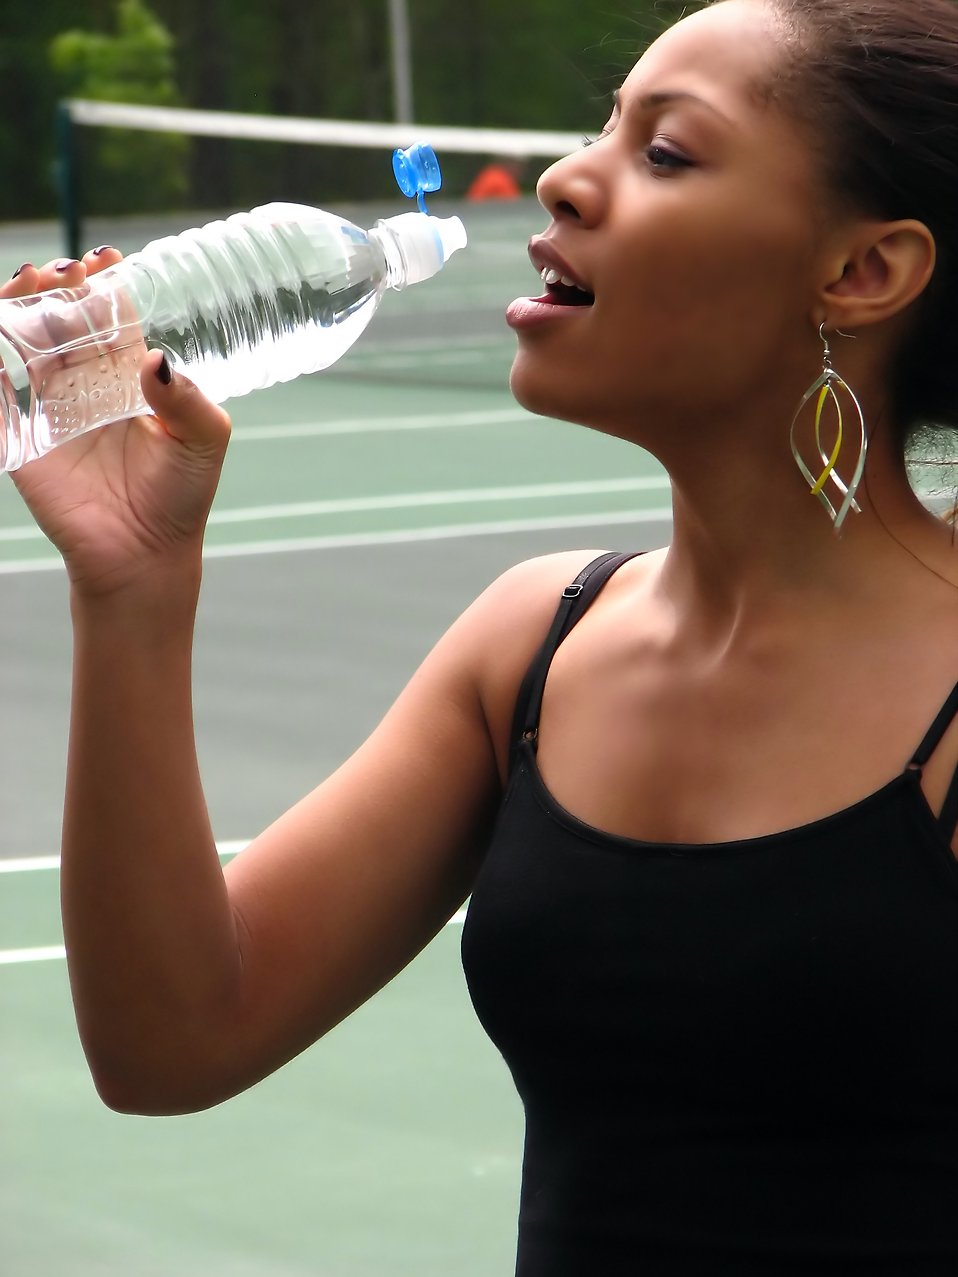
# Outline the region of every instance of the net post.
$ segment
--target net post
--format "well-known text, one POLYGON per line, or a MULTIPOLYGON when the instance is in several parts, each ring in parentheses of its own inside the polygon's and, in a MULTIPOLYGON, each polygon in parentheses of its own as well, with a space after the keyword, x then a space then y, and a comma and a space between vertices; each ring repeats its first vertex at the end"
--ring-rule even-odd
POLYGON ((392 68, 395 122, 400 123, 410 123, 413 119, 413 96, 409 21, 406 0, 389 0, 388 6, 391 38, 392 68))
POLYGON ((71 258, 80 258, 80 235, 79 196, 75 149, 75 130, 69 101, 63 99, 58 103, 56 118, 56 176, 60 205, 66 253, 71 258))

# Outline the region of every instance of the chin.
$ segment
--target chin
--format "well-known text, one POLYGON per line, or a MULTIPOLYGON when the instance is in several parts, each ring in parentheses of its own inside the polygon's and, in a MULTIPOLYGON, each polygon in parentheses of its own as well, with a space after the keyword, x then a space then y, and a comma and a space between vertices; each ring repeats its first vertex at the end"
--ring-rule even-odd
POLYGON ((527 366, 520 352, 514 361, 509 380, 509 388, 517 403, 526 410, 539 416, 589 425, 588 406, 583 403, 578 404, 578 412, 569 395, 563 395, 557 386, 555 377, 543 376, 541 372, 537 373, 527 366))
POLYGON ((597 401, 592 387, 578 385, 562 387, 554 373, 546 374, 524 361, 520 352, 513 365, 509 380, 509 388, 516 402, 527 411, 541 417, 567 422, 637 445, 658 457, 657 442, 640 423, 660 422, 668 415, 661 402, 647 402, 638 399, 627 409, 612 411, 597 401))

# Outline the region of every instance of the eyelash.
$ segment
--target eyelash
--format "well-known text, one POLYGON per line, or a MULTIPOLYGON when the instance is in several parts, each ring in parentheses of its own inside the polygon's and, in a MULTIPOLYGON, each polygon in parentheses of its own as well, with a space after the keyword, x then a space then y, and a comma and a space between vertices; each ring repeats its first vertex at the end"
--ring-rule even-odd
MULTIPOLYGON (((675 171, 685 168, 693 167, 693 163, 683 156, 660 145, 652 144, 646 148, 644 153, 652 168, 667 168, 675 171)), ((604 130, 597 135, 593 136, 583 136, 582 141, 583 148, 591 146, 611 135, 609 131, 604 130)))

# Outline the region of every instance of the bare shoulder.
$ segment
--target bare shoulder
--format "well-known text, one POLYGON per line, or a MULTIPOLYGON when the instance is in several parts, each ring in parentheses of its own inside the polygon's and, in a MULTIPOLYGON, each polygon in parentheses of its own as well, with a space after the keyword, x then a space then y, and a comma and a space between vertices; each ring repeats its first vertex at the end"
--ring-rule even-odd
MULTIPOLYGON (((593 559, 605 552, 595 548, 561 552, 520 562, 497 578, 462 616, 456 627, 472 653, 472 670, 489 733, 501 772, 504 776, 509 749, 508 733, 521 680, 547 633, 563 591, 593 559)), ((648 572, 653 555, 628 565, 618 573, 610 590, 627 590, 634 587, 636 577, 648 572)))
MULTIPOLYGON (((504 631, 521 640, 527 628, 540 642, 544 635, 544 629, 554 614, 563 590, 592 561, 608 551, 594 548, 566 551, 523 561, 507 570, 488 587, 464 615, 471 623, 489 632, 504 631)), ((652 571, 664 552, 656 551, 637 557, 618 571, 610 588, 629 589, 652 571)))

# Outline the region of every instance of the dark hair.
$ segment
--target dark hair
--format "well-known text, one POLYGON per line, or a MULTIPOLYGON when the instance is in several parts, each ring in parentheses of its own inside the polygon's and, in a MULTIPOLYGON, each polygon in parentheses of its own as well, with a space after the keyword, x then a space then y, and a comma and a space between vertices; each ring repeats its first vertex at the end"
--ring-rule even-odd
POLYGON ((921 427, 958 427, 958 0, 765 0, 783 23, 787 57, 783 75, 772 88, 784 107, 809 124, 822 147, 831 191, 867 215, 889 220, 916 219, 928 226, 936 241, 938 256, 934 277, 917 305, 915 323, 893 373, 892 386, 897 413, 907 438, 921 427))

